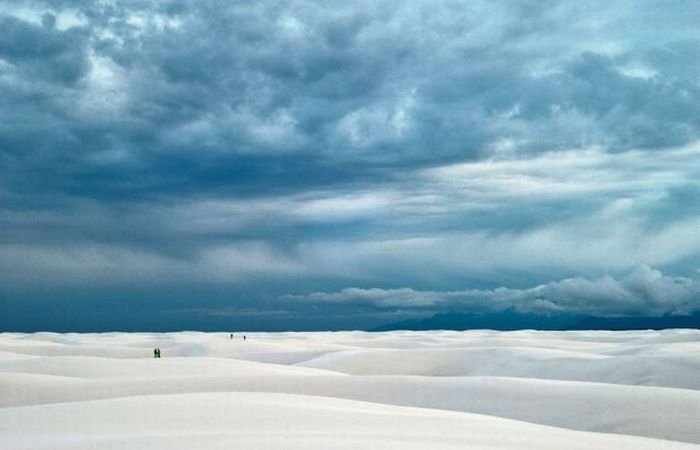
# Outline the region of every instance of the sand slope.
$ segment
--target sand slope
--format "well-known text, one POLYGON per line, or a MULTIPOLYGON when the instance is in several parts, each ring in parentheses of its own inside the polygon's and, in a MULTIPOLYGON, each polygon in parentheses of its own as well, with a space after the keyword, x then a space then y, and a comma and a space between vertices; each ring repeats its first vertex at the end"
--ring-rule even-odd
POLYGON ((9 334, 0 334, 0 435, 3 448, 226 448, 237 445, 253 448, 460 448, 653 448, 700 448, 700 390, 700 332, 687 330, 655 332, 496 332, 290 333, 250 334, 247 341, 220 333, 9 334), (164 357, 157 361, 150 357, 153 346, 160 345, 164 357))

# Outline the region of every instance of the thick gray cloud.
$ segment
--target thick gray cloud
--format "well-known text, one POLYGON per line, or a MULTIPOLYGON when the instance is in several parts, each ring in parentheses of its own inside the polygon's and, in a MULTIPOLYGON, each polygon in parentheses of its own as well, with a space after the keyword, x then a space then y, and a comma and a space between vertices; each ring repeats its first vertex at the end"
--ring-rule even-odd
POLYGON ((69 3, 63 8, 52 2, 26 10, 22 3, 4 8, 2 92, 14 98, 2 114, 11 120, 2 133, 5 150, 33 162, 10 160, 11 168, 24 176, 17 184, 74 193, 90 182, 90 195, 141 195, 163 187, 193 191, 232 188, 243 182, 255 192, 269 189, 276 175, 307 188, 323 169, 339 173, 339 181, 350 181, 360 169, 374 169, 379 176, 400 168, 488 157, 505 150, 526 153, 599 145, 610 151, 682 145, 699 139, 700 123, 695 106, 700 96, 697 78, 698 32, 688 19, 695 3, 678 2, 663 9, 652 1, 631 11, 602 3, 598 12, 552 2, 539 5, 401 2, 379 5, 372 2, 328 8, 309 2, 272 3, 188 2, 69 3), (657 13, 654 39, 644 32, 650 11, 657 13), (250 184, 243 171, 262 177, 269 183, 250 184), (309 169, 288 164, 291 154, 309 169), (275 160, 285 164, 284 172, 275 171, 275 160), (29 169, 45 171, 41 180, 29 169), (349 164, 359 170, 350 172, 341 169, 349 164), (149 173, 152 179, 133 182, 149 173))
POLYGON ((505 286, 516 289, 570 277, 618 277, 642 263, 683 277, 700 267, 700 183, 700 38, 697 1, 642 1, 631 4, 598 1, 579 6, 571 2, 356 2, 328 5, 319 2, 135 1, 122 2, 6 1, 0 7, 0 291, 10 305, 48 290, 62 293, 90 286, 90 297, 111 296, 135 286, 150 292, 185 285, 205 298, 214 289, 231 289, 233 309, 249 310, 238 298, 269 299, 287 292, 402 286, 422 292, 505 286))

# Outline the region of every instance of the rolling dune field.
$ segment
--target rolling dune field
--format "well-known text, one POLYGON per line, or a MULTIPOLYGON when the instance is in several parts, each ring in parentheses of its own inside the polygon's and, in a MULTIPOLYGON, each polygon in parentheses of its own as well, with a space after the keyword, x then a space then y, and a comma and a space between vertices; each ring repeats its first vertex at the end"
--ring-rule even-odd
POLYGON ((241 334, 186 332, 169 333, 35 334, 0 333, 0 447, 7 449, 374 449, 700 449, 700 330, 599 332, 478 331, 278 333, 248 333, 245 342, 241 334), (162 359, 151 357, 156 346, 162 350, 162 359))

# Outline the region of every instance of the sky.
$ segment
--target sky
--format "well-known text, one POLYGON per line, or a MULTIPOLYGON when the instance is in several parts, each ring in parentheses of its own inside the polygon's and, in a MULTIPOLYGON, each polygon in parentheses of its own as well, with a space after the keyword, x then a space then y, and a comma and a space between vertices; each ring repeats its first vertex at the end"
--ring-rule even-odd
POLYGON ((211 1, 156 1, 4 0, 0 10, 0 329, 72 331, 209 329, 282 330, 364 329, 391 322, 449 312, 480 314, 508 310, 541 315, 578 314, 604 317, 686 315, 700 311, 700 23, 700 4, 695 0, 575 1, 211 1))

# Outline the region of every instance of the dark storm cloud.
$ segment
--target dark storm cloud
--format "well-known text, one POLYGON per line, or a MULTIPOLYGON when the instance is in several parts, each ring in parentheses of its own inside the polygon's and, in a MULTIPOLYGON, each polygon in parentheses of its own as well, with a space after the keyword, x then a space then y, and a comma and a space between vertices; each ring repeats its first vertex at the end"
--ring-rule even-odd
POLYGON ((149 286, 191 282, 207 285, 236 285, 247 280, 269 279, 262 290, 297 279, 317 288, 363 285, 462 288, 466 284, 525 286, 580 274, 593 277, 622 272, 641 263, 686 273, 700 266, 696 193, 700 131, 700 52, 696 1, 640 2, 630 5, 601 2, 579 6, 569 2, 355 2, 331 5, 319 2, 138 1, 116 2, 10 2, 0 5, 0 280, 13 296, 33 286, 103 286, 111 293, 129 284, 149 286))
POLYGON ((45 81, 68 85, 72 84, 82 77, 89 68, 85 56, 86 35, 79 30, 58 31, 54 29, 55 24, 51 19, 45 20, 42 25, 33 24, 11 17, 5 16, 0 18, 0 56, 24 78, 33 81, 45 81))
POLYGON ((589 12, 579 19, 581 35, 573 36, 565 24, 584 11, 552 2, 534 8, 515 3, 493 6, 451 3, 324 6, 305 2, 265 4, 219 2, 105 3, 67 4, 65 9, 80 19, 75 26, 58 31, 55 16, 65 10, 49 3, 34 10, 43 23, 32 23, 5 14, 3 20, 4 91, 22 93, 2 115, 22 120, 23 126, 3 130, 4 150, 31 159, 31 164, 13 161, 38 187, 74 191, 89 185, 91 195, 150 193, 163 183, 171 190, 205 191, 247 184, 257 193, 275 182, 285 184, 295 175, 304 180, 299 189, 324 180, 315 174, 330 170, 339 182, 348 181, 361 169, 374 168, 376 177, 394 169, 490 156, 505 136, 519 143, 521 151, 541 151, 585 145, 602 145, 611 151, 681 145, 698 138, 700 123, 694 107, 700 95, 695 75, 679 62, 697 60, 697 32, 681 28, 656 41, 633 34, 630 43, 614 36, 614 9, 609 23, 589 12), (602 44, 585 21, 600 21, 616 51, 602 44), (278 173, 279 164, 290 165, 289 159, 301 159, 307 169, 278 173), (239 166, 267 180, 265 184, 249 184, 239 166), (571 48, 559 48, 554 39, 572 40, 571 48), (151 182, 133 183, 133 177, 150 174, 151 182), (349 164, 358 170, 349 173, 340 168, 349 164))

